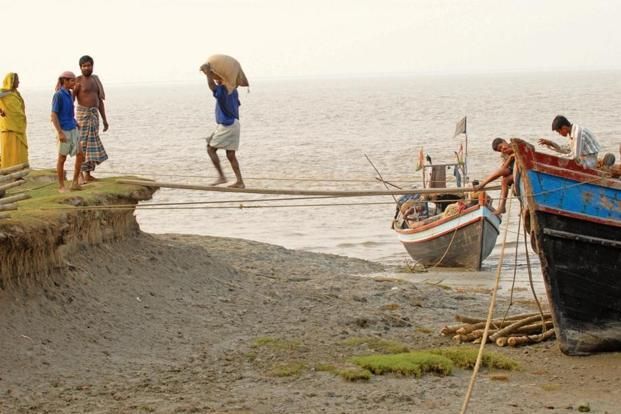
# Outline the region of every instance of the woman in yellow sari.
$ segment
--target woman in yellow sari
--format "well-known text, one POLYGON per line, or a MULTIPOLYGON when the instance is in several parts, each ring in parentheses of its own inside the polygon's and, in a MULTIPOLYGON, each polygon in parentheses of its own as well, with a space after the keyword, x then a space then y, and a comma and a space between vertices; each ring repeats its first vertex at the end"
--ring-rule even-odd
POLYGON ((24 101, 21 95, 17 90, 19 83, 19 79, 17 73, 10 73, 5 76, 0 94, 0 168, 6 168, 15 165, 28 162, 28 147, 26 135, 26 128, 27 124, 24 101))

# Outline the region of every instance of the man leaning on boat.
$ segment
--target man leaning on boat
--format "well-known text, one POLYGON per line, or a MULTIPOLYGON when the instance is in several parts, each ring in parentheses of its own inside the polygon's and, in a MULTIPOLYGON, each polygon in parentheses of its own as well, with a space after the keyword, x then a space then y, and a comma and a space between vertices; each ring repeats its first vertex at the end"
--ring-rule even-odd
POLYGON ((597 157, 600 150, 600 146, 591 131, 576 124, 571 124, 563 115, 557 115, 552 122, 552 130, 556 132, 560 135, 569 139, 569 143, 565 145, 560 145, 548 139, 543 138, 539 139, 539 144, 547 147, 552 150, 569 156, 585 167, 594 168, 597 166, 597 157))

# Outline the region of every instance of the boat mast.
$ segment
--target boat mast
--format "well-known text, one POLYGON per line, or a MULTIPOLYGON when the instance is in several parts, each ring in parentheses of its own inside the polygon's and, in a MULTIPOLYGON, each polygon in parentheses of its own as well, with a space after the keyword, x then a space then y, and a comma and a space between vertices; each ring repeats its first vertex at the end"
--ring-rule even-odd
POLYGON ((463 167, 464 175, 464 186, 468 185, 469 180, 468 175, 468 167, 467 163, 468 155, 468 145, 467 124, 467 119, 465 115, 464 120, 464 127, 465 143, 464 164, 464 169, 463 167))

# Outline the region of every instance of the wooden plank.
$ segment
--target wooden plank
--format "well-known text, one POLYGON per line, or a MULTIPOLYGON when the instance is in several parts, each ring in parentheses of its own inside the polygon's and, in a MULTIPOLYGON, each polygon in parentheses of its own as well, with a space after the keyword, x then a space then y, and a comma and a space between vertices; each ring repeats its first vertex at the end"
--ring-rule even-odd
POLYGON ((21 163, 23 164, 18 164, 7 168, 1 169, 0 170, 0 175, 4 175, 8 174, 25 169, 29 167, 29 163, 21 163))
POLYGON ((24 177, 29 174, 30 170, 23 170, 16 172, 5 175, 0 175, 0 183, 15 181, 16 180, 24 177))
POLYGON ((8 204, 13 203, 31 198, 30 194, 24 193, 20 193, 22 194, 17 194, 12 196, 1 198, 0 199, 0 205, 4 205, 8 204))
MULTIPOLYGON (((122 184, 136 185, 148 187, 171 188, 192 190, 222 192, 235 193, 268 194, 314 196, 332 196, 349 197, 372 196, 420 194, 462 193, 472 192, 473 188, 445 188, 423 189, 385 190, 361 191, 344 191, 308 190, 272 189, 244 188, 246 189, 190 184, 169 183, 153 181, 123 179, 119 179, 115 182, 122 184)), ((486 187, 486 190, 499 190, 500 186, 486 187)))

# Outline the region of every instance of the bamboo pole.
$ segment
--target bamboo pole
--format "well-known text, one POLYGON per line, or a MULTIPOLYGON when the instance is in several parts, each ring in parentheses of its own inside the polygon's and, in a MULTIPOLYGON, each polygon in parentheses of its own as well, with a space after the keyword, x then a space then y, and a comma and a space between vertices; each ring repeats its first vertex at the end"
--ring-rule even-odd
POLYGON ((17 194, 12 196, 1 198, 0 199, 0 205, 6 205, 12 203, 13 203, 31 198, 30 194, 24 193, 20 193, 22 194, 17 194))
MULTIPOLYGON (((334 196, 349 197, 372 196, 419 194, 465 193, 473 191, 472 188, 445 188, 423 189, 391 190, 351 191, 302 190, 245 188, 246 189, 189 184, 169 183, 153 181, 122 179, 117 179, 116 183, 148 187, 169 188, 218 192, 241 193, 264 194, 294 195, 313 196, 334 196)), ((499 185, 487 189, 500 189, 499 185)))
POLYGON ((18 180, 13 182, 12 183, 0 185, 0 193, 7 190, 21 185, 25 183, 25 180, 21 179, 18 180))
POLYGON ((0 211, 4 211, 17 210, 17 204, 0 204, 0 211))
POLYGON ((19 171, 29 167, 29 163, 21 163, 23 164, 18 164, 7 168, 1 169, 0 170, 0 175, 4 175, 19 171))
POLYGON ((22 170, 20 171, 4 175, 0 175, 0 183, 7 182, 15 181, 16 180, 24 177, 29 174, 30 170, 22 170))

